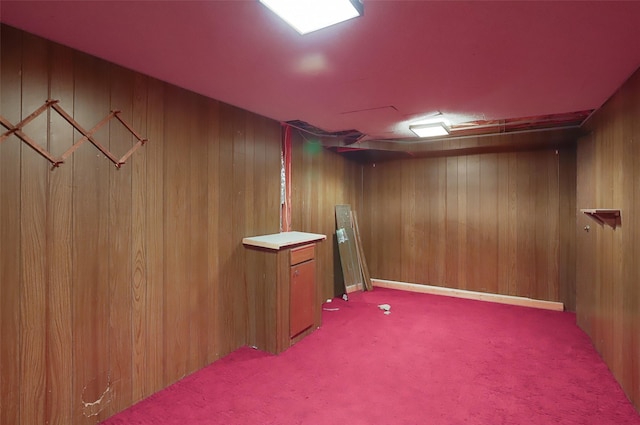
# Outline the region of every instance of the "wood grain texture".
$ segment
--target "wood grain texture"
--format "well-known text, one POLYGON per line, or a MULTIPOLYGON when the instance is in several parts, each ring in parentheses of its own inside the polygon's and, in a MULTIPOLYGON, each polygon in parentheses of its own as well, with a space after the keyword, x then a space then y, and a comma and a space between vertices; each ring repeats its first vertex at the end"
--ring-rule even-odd
POLYGON ((485 292, 494 293, 498 293, 499 289, 498 271, 499 251, 499 244, 498 235, 501 224, 497 219, 499 215, 499 211, 503 209, 504 204, 499 204, 499 182, 498 178, 499 166, 497 154, 489 154, 480 156, 480 179, 481 185, 479 215, 481 221, 480 230, 480 242, 482 253, 482 259, 480 262, 479 281, 483 282, 482 287, 485 292), (497 224, 489 227, 487 224, 494 220, 497 224))
POLYGON ((595 305, 595 296, 596 286, 593 280, 596 276, 597 260, 596 230, 593 222, 585 215, 579 212, 580 206, 596 204, 595 191, 596 176, 594 175, 595 165, 595 145, 591 137, 587 136, 578 142, 577 157, 576 226, 576 308, 577 322, 593 339, 593 323, 595 316, 593 309, 595 305), (594 227, 593 231, 587 229, 594 227))
POLYGON ((397 205, 400 214, 399 221, 402 225, 399 229, 398 240, 402 241, 402 257, 397 259, 397 265, 399 268, 402 281, 413 281, 423 261, 418 261, 421 254, 418 249, 417 245, 421 240, 429 238, 430 234, 424 231, 425 227, 420 225, 424 223, 421 219, 430 220, 430 203, 424 205, 428 208, 422 209, 422 211, 426 217, 421 216, 416 216, 416 197, 412 195, 414 194, 416 185, 429 185, 431 182, 426 175, 414 175, 409 168, 400 170, 400 183, 402 187, 406 187, 408 190, 400 192, 401 197, 397 205))
POLYGON ((209 293, 211 286, 208 280, 208 268, 207 260, 209 256, 207 239, 208 235, 208 189, 207 185, 200 184, 202 177, 208 175, 208 146, 207 139, 199 135, 207 134, 208 121, 206 114, 206 100, 199 97, 191 101, 191 108, 188 112, 189 116, 188 133, 191 146, 190 157, 189 190, 190 188, 189 236, 190 253, 187 264, 189 273, 188 280, 190 282, 189 305, 190 316, 189 321, 189 346, 187 368, 187 373, 191 373, 197 370, 207 363, 207 355, 209 334, 207 313, 209 306, 209 293))
POLYGON ((293 338, 308 328, 313 327, 315 318, 315 283, 316 269, 314 260, 311 260, 291 267, 290 276, 289 280, 290 284, 289 305, 290 309, 289 324, 289 337, 293 338))
POLYGON ((640 170, 638 165, 640 126, 635 118, 640 112, 640 73, 636 72, 592 118, 587 125, 590 134, 579 140, 577 146, 576 293, 576 305, 578 324, 588 333, 597 349, 637 409, 640 405, 640 358, 638 309, 640 305, 640 290, 637 284, 640 277, 637 264, 640 203, 637 193, 640 170), (622 218, 621 225, 615 229, 600 225, 578 211, 583 208, 620 208, 622 218), (591 229, 588 233, 583 230, 587 224, 591 229))
MULTIPOLYGON (((516 222, 516 236, 517 241, 516 250, 516 259, 518 271, 517 275, 518 281, 516 285, 515 295, 536 298, 533 293, 535 287, 536 267, 535 239, 536 233, 534 229, 535 212, 536 176, 538 169, 538 164, 531 161, 521 161, 522 155, 518 152, 517 159, 518 161, 517 166, 518 172, 515 177, 516 181, 517 199, 516 209, 518 218, 516 222)), ((536 156, 534 152, 532 159, 536 156)))
MULTIPOLYGON (((260 151, 255 142, 256 138, 256 127, 260 127, 258 120, 254 120, 252 114, 245 114, 243 123, 244 131, 244 159, 246 164, 256 164, 256 150, 260 151)), ((254 190, 255 174, 261 172, 252 165, 244 167, 244 208, 251 211, 255 210, 257 195, 254 190)), ((255 306, 256 301, 255 298, 256 294, 250 289, 247 281, 243 286, 246 309, 244 315, 245 330, 243 330, 246 340, 250 340, 251 327, 251 306, 255 306)), ((246 219, 244 227, 242 231, 246 237, 258 226, 258 219, 257 215, 248 215, 246 219)), ((248 268, 245 256, 240 267, 248 268)), ((246 254, 246 250, 243 245, 242 254, 246 254)))
MULTIPOLYGON (((245 271, 242 237, 279 231, 279 197, 280 129, 279 123, 197 95, 1 25, 0 113, 14 124, 52 97, 85 128, 91 128, 113 109, 121 110, 121 116, 149 141, 118 169, 90 143, 85 143, 58 168, 51 170, 46 160, 14 136, 0 144, 0 226, 0 328, 3 332, 0 347, 0 423, 20 425, 44 423, 72 425, 96 423, 247 343, 249 290, 243 286, 245 271)), ((25 132, 58 156, 82 136, 53 111, 25 126, 25 132)), ((119 157, 134 143, 131 134, 115 120, 98 131, 94 138, 119 157)))
POLYGON ((275 254, 276 258, 276 280, 278 283, 275 287, 275 304, 276 352, 278 353, 289 347, 290 343, 289 335, 290 319, 290 300, 289 296, 290 292, 290 256, 287 250, 280 250, 275 254))
POLYGON ((314 255, 316 243, 305 247, 284 248, 279 250, 249 245, 244 246, 246 262, 246 279, 248 291, 256 293, 249 307, 249 345, 255 348, 276 354, 285 350, 320 326, 319 305, 316 295, 315 283, 318 275, 314 255))
POLYGON ((250 322, 248 344, 270 352, 276 352, 276 312, 277 306, 276 301, 277 275, 277 253, 250 248, 246 248, 247 275, 248 289, 255 294, 253 306, 251 305, 249 318, 250 322))
MULTIPOLYGON (((106 412, 107 417, 128 407, 132 398, 132 346, 133 342, 132 327, 133 306, 132 297, 132 280, 135 257, 132 247, 132 167, 130 162, 119 168, 109 166, 108 209, 109 246, 111 251, 108 258, 109 294, 110 303, 109 316, 109 365, 111 386, 115 395, 106 412)), ((132 123, 134 110, 134 97, 135 77, 134 73, 119 67, 114 67, 109 74, 109 95, 110 103, 109 110, 121 110, 120 115, 125 122, 132 123)), ((110 120, 108 148, 117 158, 121 158, 137 140, 127 130, 118 120, 110 120)))
MULTIPOLYGON (((317 142, 294 130, 292 134, 292 168, 291 172, 292 190, 292 230, 328 235, 326 241, 317 245, 316 256, 317 268, 322 269, 317 296, 317 300, 326 300, 344 292, 344 284, 335 233, 336 229, 335 205, 350 204, 352 210, 358 212, 361 207, 362 180, 361 165, 351 162, 329 150, 318 149, 317 142)), ((363 245, 370 237, 363 225, 362 232, 363 245)))
MULTIPOLYGON (((129 161, 132 175, 131 190, 131 252, 133 261, 131 267, 131 376, 131 400, 142 400, 145 396, 145 344, 147 300, 147 292, 149 283, 147 266, 148 256, 145 241, 147 226, 147 218, 145 213, 148 209, 147 196, 148 187, 147 172, 147 156, 142 152, 129 161)), ((134 83, 131 126, 142 134, 147 134, 147 80, 139 75, 134 75, 134 83)))
POLYGON ((559 288, 564 283, 559 280, 557 255, 561 235, 559 230, 561 189, 565 190, 569 185, 559 185, 558 156, 553 149, 528 152, 497 153, 450 158, 423 158, 386 162, 364 167, 364 212, 362 221, 375 230, 365 245, 366 254, 378 260, 370 263, 372 278, 394 280, 563 302, 559 288))
MULTIPOLYGON (((47 247, 49 274, 49 285, 47 297, 47 312, 48 333, 47 356, 47 407, 45 415, 50 424, 65 424, 72 415, 73 402, 72 390, 73 356, 71 342, 73 335, 72 298, 72 288, 69 284, 73 277, 72 260, 73 251, 72 234, 73 201, 72 193, 69 189, 73 184, 73 174, 72 157, 66 167, 61 167, 50 173, 50 180, 47 210, 50 218, 47 222, 47 247)), ((73 111, 73 55, 71 51, 60 46, 54 45, 50 54, 57 59, 51 63, 51 76, 50 97, 59 100, 61 105, 67 110, 73 111)), ((49 149, 56 157, 73 145, 73 127, 64 125, 64 120, 56 114, 50 114, 51 127, 57 130, 50 134, 49 149)))
MULTIPOLYGON (((441 224, 445 222, 446 212, 446 197, 442 196, 437 199, 422 199, 428 204, 430 223, 441 223, 437 226, 429 225, 429 237, 430 243, 428 262, 424 257, 422 260, 422 270, 430 273, 430 279, 436 281, 443 282, 445 278, 444 270, 446 246, 445 229, 441 224)), ((446 187, 446 163, 443 161, 439 161, 436 167, 427 169, 430 188, 439 193, 444 194, 446 187)))
MULTIPOLYGON (((220 283, 215 283, 220 275, 220 264, 218 252, 221 241, 219 224, 220 208, 220 186, 224 180, 220 174, 219 154, 220 148, 220 129, 221 125, 219 113, 220 104, 216 102, 209 102, 206 106, 206 113, 208 125, 205 137, 208 148, 207 155, 208 184, 207 191, 207 224, 208 230, 207 249, 209 253, 207 280, 211 286, 208 296, 208 329, 218 329, 221 322, 221 314, 222 308, 220 283)), ((210 334, 208 339, 207 364, 221 357, 220 351, 222 335, 219 331, 210 334)))
MULTIPOLYGON (((458 241, 459 251, 457 260, 458 274, 458 283, 453 285, 454 288, 467 289, 468 285, 468 280, 469 270, 467 257, 467 244, 468 238, 467 234, 468 226, 467 203, 468 205, 467 192, 468 182, 466 173, 459 172, 459 170, 466 170, 468 159, 466 156, 458 157, 457 164, 451 164, 455 167, 447 172, 457 176, 458 183, 457 204, 457 216, 450 216, 448 220, 457 222, 458 232, 458 241)), ((450 235, 455 238, 456 234, 450 235)))
MULTIPOLYGON (((20 307, 22 274, 21 259, 22 246, 20 234, 21 223, 20 176, 21 165, 20 161, 21 143, 17 137, 10 137, 0 145, 0 244, 2 248, 0 259, 0 330, 3 337, 0 346, 0 422, 4 424, 20 424, 20 394, 22 389, 20 375, 21 368, 20 357, 20 307)), ((0 62, 0 113, 14 124, 21 120, 21 87, 22 33, 1 25, 0 50, 2 56, 0 62)))
MULTIPOLYGON (((629 238, 631 249, 627 251, 624 264, 632 269, 624 272, 625 280, 625 339, 623 343, 623 350, 629 355, 625 355, 625 368, 631 376, 631 387, 624 387, 638 410, 640 410, 640 331, 638 321, 640 306, 640 291, 636 283, 640 280, 640 270, 637 266, 633 267, 640 252, 640 247, 637 242, 640 238, 640 199, 637 166, 633 166, 633 183, 631 190, 634 195, 628 199, 632 204, 630 220, 633 224, 629 233, 629 238)), ((636 142, 640 133, 640 122, 632 119, 625 122, 626 134, 632 137, 628 140, 635 140, 632 149, 633 154, 626 159, 633 163, 634 158, 640 157, 640 144, 636 142)), ((625 102, 626 107, 633 111, 640 111, 640 91, 637 87, 637 75, 636 78, 636 87, 630 91, 628 103, 625 102)))
MULTIPOLYGON (((622 279, 624 283, 622 287, 623 297, 623 339, 621 349, 623 353, 623 387, 638 410, 640 410, 640 327, 638 318, 640 317, 640 290, 637 284, 640 280, 640 269, 637 265, 637 259, 640 254, 640 247, 637 243, 640 239, 640 201, 638 177, 640 173, 635 160, 640 157, 640 145, 637 138, 640 133, 640 123, 636 120, 627 118, 624 122, 623 137, 625 141, 625 147, 623 151, 625 171, 623 177, 626 181, 624 194, 625 204, 623 208, 629 212, 630 231, 625 233, 625 248, 622 265, 623 269, 622 279)), ((640 92, 637 75, 635 76, 634 85, 630 88, 624 102, 624 110, 640 111, 640 92)))
POLYGON ((558 265, 559 281, 563 283, 557 288, 564 292, 559 295, 559 299, 563 299, 567 310, 576 312, 576 147, 573 145, 567 148, 559 150, 559 171, 560 193, 568 195, 559 197, 560 207, 560 245, 558 251, 558 265))
MULTIPOLYGON (((497 283, 496 293, 509 294, 509 287, 508 283, 511 279, 510 274, 513 255, 509 255, 511 247, 513 247, 511 233, 512 229, 507 226, 498 226, 497 231, 497 242, 500 254, 498 258, 497 283)), ((509 169, 510 155, 507 155, 505 159, 497 162, 497 195, 498 199, 504 199, 504 208, 496 208, 496 218, 499 222, 510 223, 510 213, 512 204, 511 202, 509 188, 509 169)))
POLYGON ((235 328, 234 323, 234 302, 232 264, 234 245, 225 243, 225 241, 233 241, 233 216, 230 212, 234 196, 231 178, 233 170, 233 119, 234 109, 228 105, 220 104, 220 131, 219 156, 218 164, 220 180, 218 200, 219 208, 216 214, 218 218, 218 258, 220 270, 220 289, 218 293, 220 297, 217 305, 218 323, 223 332, 219 354, 224 355, 232 351, 235 344, 234 337, 235 328))
MULTIPOLYGON (((110 290, 109 267, 109 175, 111 163, 88 142, 73 154, 74 191, 73 196, 73 289, 73 322, 83 326, 74 326, 73 346, 74 350, 74 414, 79 416, 78 423, 92 423, 106 418, 111 398, 111 373, 109 365, 110 348, 109 343, 110 290)), ((102 62, 78 53, 74 59, 74 120, 90 128, 109 113, 109 82, 108 71, 102 62)), ((109 126, 104 126, 93 136, 107 147, 109 142, 109 126)), ((75 141, 81 137, 78 132, 74 132, 75 141)))
MULTIPOLYGON (((232 153, 231 159, 233 166, 231 173, 227 177, 231 179, 230 189, 233 191, 230 205, 233 211, 248 211, 246 195, 247 193, 246 168, 252 165, 246 163, 248 149, 246 141, 246 111, 234 108, 234 113, 231 121, 232 131, 231 139, 232 143, 232 153)), ((232 301, 232 327, 235 345, 242 345, 247 339, 248 322, 247 289, 245 280, 239 281, 232 278, 234 288, 232 301)), ((249 219, 246 214, 237 214, 232 217, 231 234, 231 241, 241 241, 247 234, 250 227, 248 223, 249 219)), ((244 246, 235 243, 231 252, 232 256, 229 266, 229 276, 235 276, 244 274, 244 246)))
POLYGON ((165 148, 165 186, 164 199, 165 219, 164 223, 165 241, 164 259, 165 263, 164 332, 165 337, 164 358, 165 382, 172 383, 185 376, 188 370, 187 366, 189 349, 189 314, 190 310, 189 295, 192 289, 188 269, 190 251, 189 236, 191 236, 189 229, 190 190, 189 183, 190 161, 190 151, 184 148, 179 141, 188 134, 189 94, 176 88, 169 88, 166 94, 173 100, 165 104, 165 114, 164 131, 166 139, 165 148))
POLYGON ((446 178, 445 200, 449 213, 445 217, 445 240, 448 241, 445 250, 445 268, 444 285, 451 288, 458 288, 459 282, 458 271, 458 262, 461 247, 458 236, 460 222, 454 219, 458 214, 459 209, 458 198, 458 189, 459 177, 457 171, 459 157, 450 157, 445 160, 446 178))
MULTIPOLYGON (((20 376, 21 382, 20 401, 21 421, 28 423, 43 423, 45 419, 46 377, 46 328, 46 296, 48 288, 48 274, 46 260, 46 229, 48 170, 46 160, 25 144, 22 143, 21 168, 33 170, 28 173, 22 173, 20 184, 20 208, 21 212, 20 231, 21 246, 20 258, 23 269, 20 298, 20 376)), ((31 36, 24 36, 23 45, 29 54, 23 55, 22 72, 22 84, 32 87, 30 91, 22 94, 22 117, 26 117, 34 110, 41 106, 48 96, 47 56, 48 52, 46 42, 31 36)), ((47 148, 47 114, 42 114, 24 127, 24 132, 28 134, 42 146, 47 148)))
MULTIPOLYGON (((481 221, 480 210, 481 191, 482 191, 480 177, 480 157, 477 155, 467 157, 466 170, 458 170, 466 175, 466 220, 467 226, 466 245, 467 271, 466 269, 467 280, 465 289, 475 290, 477 287, 481 292, 487 283, 480 281, 480 272, 481 264, 484 260, 481 250, 480 231, 482 226, 494 226, 487 222, 481 221)), ((429 198, 437 198, 437 191, 433 194, 429 194, 429 198)))
POLYGON ((164 163, 165 146, 164 121, 165 87, 162 83, 150 79, 147 100, 147 138, 151 141, 145 145, 144 150, 134 157, 145 156, 146 164, 146 203, 147 209, 143 211, 146 221, 144 247, 147 253, 146 269, 148 274, 146 293, 144 344, 144 380, 141 384, 144 388, 144 395, 149 396, 169 384, 165 381, 163 372, 164 344, 164 288, 165 284, 164 257, 165 236, 164 231, 164 163))

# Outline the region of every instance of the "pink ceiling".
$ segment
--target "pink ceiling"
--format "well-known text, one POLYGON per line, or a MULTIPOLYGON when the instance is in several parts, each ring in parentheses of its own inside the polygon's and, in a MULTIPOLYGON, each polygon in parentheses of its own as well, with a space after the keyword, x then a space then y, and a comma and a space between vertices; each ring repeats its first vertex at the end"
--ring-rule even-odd
POLYGON ((328 132, 355 129, 372 138, 409 137, 408 122, 439 112, 449 116, 454 124, 474 120, 498 120, 597 109, 640 65, 640 2, 582 2, 386 1, 364 0, 365 16, 302 37, 256 1, 0 1, 0 21, 218 100, 282 121, 303 120, 328 132))

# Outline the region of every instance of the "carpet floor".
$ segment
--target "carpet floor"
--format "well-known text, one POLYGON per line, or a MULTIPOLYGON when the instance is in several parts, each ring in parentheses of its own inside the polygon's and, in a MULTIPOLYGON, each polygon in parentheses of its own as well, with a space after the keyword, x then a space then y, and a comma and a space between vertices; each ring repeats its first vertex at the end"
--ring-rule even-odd
POLYGON ((370 292, 351 294, 348 302, 338 298, 323 305, 323 326, 294 346, 277 356, 244 347, 105 421, 105 425, 130 424, 150 425, 251 424, 449 424, 494 425, 505 424, 640 425, 640 416, 628 400, 585 334, 576 326, 574 314, 378 288, 370 292), (387 315, 379 306, 388 303, 391 308, 387 315))

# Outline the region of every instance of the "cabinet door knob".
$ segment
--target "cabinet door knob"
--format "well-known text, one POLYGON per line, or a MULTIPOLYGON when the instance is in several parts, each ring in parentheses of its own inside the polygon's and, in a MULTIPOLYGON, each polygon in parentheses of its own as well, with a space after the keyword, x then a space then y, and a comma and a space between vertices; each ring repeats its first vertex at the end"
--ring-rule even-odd
POLYGON ((590 231, 590 227, 591 226, 587 225, 585 226, 584 227, 584 231, 588 232, 590 231))

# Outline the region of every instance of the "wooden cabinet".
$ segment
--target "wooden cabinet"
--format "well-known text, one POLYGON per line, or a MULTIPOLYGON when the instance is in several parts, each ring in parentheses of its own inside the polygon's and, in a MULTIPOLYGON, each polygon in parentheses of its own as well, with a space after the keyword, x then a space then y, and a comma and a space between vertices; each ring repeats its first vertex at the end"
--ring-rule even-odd
MULTIPOLYGON (((316 284, 315 267, 315 261, 313 257, 304 260, 298 263, 293 263, 294 257, 292 248, 291 258, 290 283, 290 317, 289 335, 291 339, 314 325, 314 313, 316 284)), ((311 250, 312 256, 314 251, 314 245, 308 245, 297 249, 307 250, 311 250)))
POLYGON ((317 282, 320 269, 315 255, 317 242, 326 239, 324 235, 295 232, 275 234, 242 239, 245 246, 246 278, 248 290, 249 314, 249 344, 259 349, 276 354, 286 349, 318 328, 321 324, 321 302, 317 282))

